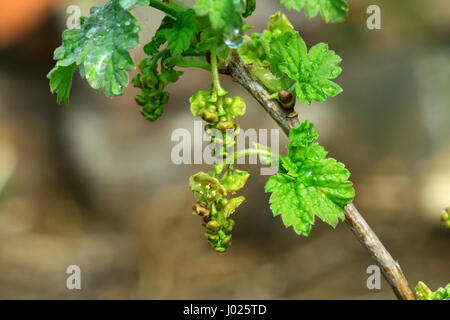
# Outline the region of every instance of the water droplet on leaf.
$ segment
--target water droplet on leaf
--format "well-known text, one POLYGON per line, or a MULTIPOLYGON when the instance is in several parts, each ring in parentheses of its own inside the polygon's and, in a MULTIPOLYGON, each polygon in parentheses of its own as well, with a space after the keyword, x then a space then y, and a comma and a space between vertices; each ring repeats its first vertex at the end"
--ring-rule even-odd
POLYGON ((242 30, 235 28, 237 29, 233 29, 232 32, 224 37, 224 41, 226 45, 232 49, 236 49, 240 47, 243 43, 244 39, 242 30))

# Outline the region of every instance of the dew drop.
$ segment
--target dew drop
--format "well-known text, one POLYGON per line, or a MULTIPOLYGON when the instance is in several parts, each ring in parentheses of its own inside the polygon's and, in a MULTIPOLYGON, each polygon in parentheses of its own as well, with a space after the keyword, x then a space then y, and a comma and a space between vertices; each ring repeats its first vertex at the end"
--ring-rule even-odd
POLYGON ((240 47, 243 43, 244 39, 243 36, 243 32, 239 29, 235 28, 237 29, 233 29, 232 32, 224 37, 224 43, 229 47, 232 49, 236 49, 240 47))

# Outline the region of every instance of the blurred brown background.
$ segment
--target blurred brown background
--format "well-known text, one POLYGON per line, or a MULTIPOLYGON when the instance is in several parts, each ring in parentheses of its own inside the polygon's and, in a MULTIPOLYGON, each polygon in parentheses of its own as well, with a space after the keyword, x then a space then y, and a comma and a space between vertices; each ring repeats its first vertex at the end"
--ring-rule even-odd
MULTIPOLYGON (((67 20, 66 7, 72 4, 80 5, 85 16, 90 6, 104 3, 100 1, 15 0, 0 3, 0 298, 125 299, 372 299, 395 298, 384 279, 381 290, 369 291, 366 286, 366 268, 374 263, 342 222, 335 231, 319 221, 308 238, 300 238, 291 230, 285 230, 280 219, 272 217, 263 190, 266 177, 260 176, 258 166, 247 167, 254 174, 244 192, 247 200, 234 217, 237 223, 232 246, 226 255, 218 255, 205 242, 199 219, 191 215, 192 195, 188 186, 188 177, 206 166, 175 166, 170 160, 172 130, 179 128, 193 129, 193 120, 188 107, 188 98, 199 89, 206 89, 209 84, 208 72, 188 69, 179 84, 169 87, 173 97, 158 123, 148 123, 139 113, 133 99, 138 90, 129 87, 123 97, 112 100, 96 93, 76 75, 72 90, 70 107, 57 106, 55 96, 50 95, 46 74, 53 67, 52 52, 59 44, 67 20), (80 265, 82 273, 82 291, 66 289, 66 267, 73 264, 80 265)), ((357 192, 356 204, 388 249, 399 261, 412 286, 422 279, 434 289, 450 281, 450 232, 440 224, 439 215, 450 201, 450 2, 446 0, 349 1, 351 10, 347 22, 328 26, 319 17, 308 21, 302 13, 290 12, 288 16, 309 46, 324 41, 343 58, 343 72, 337 81, 345 90, 342 94, 319 105, 296 106, 301 118, 314 121, 321 135, 320 142, 337 158, 350 168, 357 192), (372 4, 380 5, 382 12, 382 30, 366 29, 366 8, 372 4)), ((242 95, 248 103, 248 114, 241 122, 243 128, 276 128, 275 124, 245 91, 228 79, 223 84, 234 95, 242 95)), ((163 15, 151 8, 137 8, 134 12, 144 27, 142 43, 149 42, 163 15)), ((282 9, 276 2, 258 0, 256 13, 249 20, 259 31, 263 30, 271 14, 282 9)), ((143 57, 141 46, 133 52, 137 62, 143 57)), ((285 152, 286 140, 284 136, 281 152, 285 152)))

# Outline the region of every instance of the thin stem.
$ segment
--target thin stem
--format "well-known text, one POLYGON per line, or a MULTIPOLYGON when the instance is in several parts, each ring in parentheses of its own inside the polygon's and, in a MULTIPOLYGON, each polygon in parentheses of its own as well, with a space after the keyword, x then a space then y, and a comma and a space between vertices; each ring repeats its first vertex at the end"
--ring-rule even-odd
POLYGON ((169 16, 173 18, 176 18, 177 14, 187 9, 184 5, 179 3, 175 1, 166 2, 155 0, 150 0, 149 5, 150 6, 161 11, 165 13, 169 16))
POLYGON ((377 236, 364 219, 353 204, 350 204, 345 207, 346 222, 360 242, 367 248, 373 258, 381 269, 384 276, 391 286, 398 298, 404 300, 415 300, 415 296, 406 279, 397 261, 395 261, 386 249, 377 236))
MULTIPOLYGON (((385 278, 391 286, 398 299, 407 300, 415 300, 416 298, 403 273, 397 261, 395 261, 374 232, 360 214, 353 204, 350 204, 345 207, 346 222, 354 234, 382 270, 385 278)), ((300 124, 297 113, 292 110, 288 111, 282 108, 280 104, 273 100, 270 100, 270 95, 267 91, 252 75, 237 54, 235 53, 228 66, 231 77, 249 91, 269 114, 279 125, 288 136, 290 129, 297 127, 300 124)))
POLYGON ((261 157, 274 158, 275 156, 271 151, 267 149, 257 148, 252 148, 248 149, 242 150, 234 154, 234 159, 235 161, 240 158, 252 155, 257 155, 261 157))
POLYGON ((218 97, 226 95, 227 93, 222 87, 220 83, 218 68, 217 59, 217 55, 216 51, 217 45, 215 42, 212 46, 210 53, 211 53, 211 70, 212 74, 213 88, 214 92, 217 96, 218 97))
POLYGON ((169 58, 165 61, 168 65, 181 67, 184 68, 198 68, 203 69, 209 71, 211 71, 211 65, 206 61, 205 57, 195 56, 175 56, 169 58))

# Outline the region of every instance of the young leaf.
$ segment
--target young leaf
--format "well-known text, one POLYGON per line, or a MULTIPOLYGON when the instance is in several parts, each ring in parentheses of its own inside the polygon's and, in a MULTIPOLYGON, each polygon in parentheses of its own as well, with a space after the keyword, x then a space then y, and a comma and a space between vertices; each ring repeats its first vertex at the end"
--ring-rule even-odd
POLYGON ((176 20, 172 18, 169 16, 165 16, 162 21, 160 26, 153 37, 150 43, 146 44, 144 47, 144 52, 148 55, 152 56, 157 54, 159 49, 163 44, 167 42, 166 31, 167 29, 171 29, 175 23, 176 20))
POLYGON ((72 78, 77 65, 74 63, 68 66, 55 67, 51 70, 47 76, 50 80, 50 89, 52 93, 57 93, 57 102, 61 103, 63 100, 67 106, 69 103, 69 95, 71 87, 72 82, 72 78))
POLYGON ((237 30, 241 30, 243 26, 242 14, 244 13, 245 8, 242 0, 195 0, 194 8, 197 15, 202 16, 208 15, 213 28, 217 30, 224 30, 225 33, 231 35, 237 30))
POLYGON ((344 0, 280 0, 280 3, 285 6, 288 10, 292 10, 301 11, 304 7, 306 16, 307 15, 308 18, 312 18, 316 16, 320 10, 321 15, 325 22, 329 22, 333 23, 340 22, 344 21, 347 17, 349 8, 347 2, 344 0))
POLYGON ((124 9, 129 10, 139 6, 148 5, 150 1, 148 0, 120 0, 120 4, 124 9))
POLYGON ((281 157, 280 172, 269 179, 264 190, 272 193, 270 203, 274 216, 281 215, 283 222, 286 227, 292 226, 297 233, 308 236, 316 216, 333 227, 337 226, 339 220, 345 220, 343 210, 344 206, 352 202, 355 192, 351 183, 348 179, 350 174, 343 164, 331 158, 325 158, 327 154, 323 148, 313 141, 317 139, 318 135, 312 124, 305 121, 297 128, 292 129, 289 136, 290 140, 288 157, 281 157))
POLYGON ((314 215, 306 214, 300 214, 304 212, 301 207, 295 190, 296 188, 296 180, 287 175, 279 173, 277 175, 270 177, 265 187, 265 192, 271 192, 272 194, 270 198, 270 207, 274 216, 280 215, 285 226, 287 228, 292 226, 297 234, 301 235, 308 236, 314 222, 314 215))
POLYGON ((328 96, 335 96, 342 92, 342 88, 335 83, 329 80, 338 77, 342 70, 338 65, 343 60, 338 56, 332 50, 328 50, 328 44, 320 43, 311 48, 308 54, 305 43, 297 32, 287 32, 271 42, 270 60, 275 74, 280 77, 287 77, 293 81, 293 85, 297 96, 300 101, 310 105, 313 100, 318 101, 325 101, 328 96))
POLYGON ((271 94, 291 87, 293 81, 282 74, 275 75, 276 64, 274 67, 270 60, 271 42, 288 32, 293 32, 294 28, 285 15, 279 12, 271 16, 267 28, 262 34, 258 33, 254 33, 250 36, 245 36, 243 45, 237 50, 244 63, 252 65, 251 71, 254 76, 268 89, 271 94))
MULTIPOLYGON (((123 90, 128 84, 129 80, 127 72, 136 68, 129 51, 139 44, 139 33, 141 29, 136 23, 137 19, 120 4, 125 1, 111 0, 102 7, 92 7, 90 17, 81 19, 81 28, 63 31, 63 44, 55 50, 54 57, 57 62, 55 67, 48 75, 52 84, 59 81, 55 79, 60 77, 61 81, 57 87, 53 86, 53 91, 58 93, 61 98, 67 101, 70 86, 67 67, 75 65, 80 67, 80 73, 94 89, 99 91, 103 89, 109 97, 122 95, 123 90), (62 74, 66 75, 61 78, 62 74)), ((132 3, 128 2, 127 7, 132 3)))
POLYGON ((173 55, 181 54, 190 47, 191 42, 194 38, 198 31, 198 23, 194 11, 190 9, 180 13, 176 20, 171 27, 163 30, 164 35, 168 42, 168 47, 173 55))

